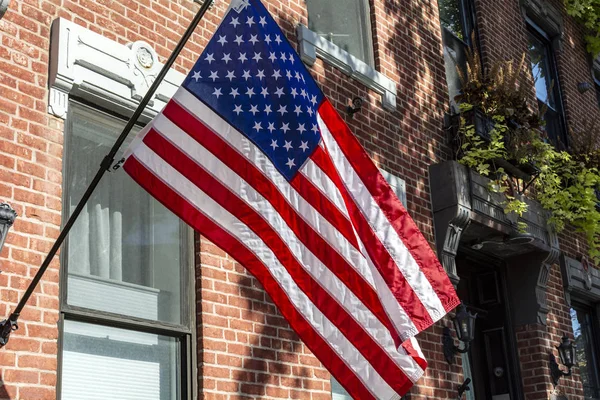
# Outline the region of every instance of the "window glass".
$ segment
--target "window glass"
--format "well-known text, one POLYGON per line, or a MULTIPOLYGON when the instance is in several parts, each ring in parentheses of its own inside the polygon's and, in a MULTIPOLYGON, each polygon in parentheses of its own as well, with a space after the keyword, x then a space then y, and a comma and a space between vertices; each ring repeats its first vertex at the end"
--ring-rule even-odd
POLYGON ((352 1, 342 0, 330 0, 326 1, 318 0, 307 0, 308 18, 308 28, 330 41, 357 58, 370 65, 373 65, 373 54, 371 38, 371 30, 369 5, 367 0, 356 0, 352 1))
POLYGON ((461 1, 457 0, 439 0, 438 2, 440 18, 441 23, 443 27, 455 35, 459 39, 465 42, 467 41, 464 23, 461 1))
POLYGON ((584 389, 585 400, 600 400, 600 366, 598 358, 598 341, 600 336, 594 334, 594 315, 591 309, 580 307, 575 307, 570 310, 571 321, 575 338, 576 350, 576 358, 580 375, 584 389))
MULTIPOLYGON (((182 255, 185 248, 185 229, 178 218, 142 189, 122 169, 111 173, 103 179, 82 211, 69 236, 64 261, 68 269, 67 304, 102 311, 177 324, 186 324, 183 311, 185 296, 181 296, 184 279, 182 268, 186 258, 182 255)), ((124 125, 121 120, 73 103, 70 108, 69 127, 66 137, 65 212, 71 213, 95 174, 102 159, 109 150, 124 125)))
POLYGON ((108 399, 131 400, 172 400, 179 399, 178 386, 179 346, 176 339, 162 336, 66 320, 64 324, 62 362, 61 400, 104 400, 108 399))

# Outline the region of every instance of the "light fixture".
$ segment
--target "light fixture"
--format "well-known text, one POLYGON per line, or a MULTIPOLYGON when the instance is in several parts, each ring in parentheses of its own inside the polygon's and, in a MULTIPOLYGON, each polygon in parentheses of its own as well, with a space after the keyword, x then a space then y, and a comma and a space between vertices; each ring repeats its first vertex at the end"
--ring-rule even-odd
POLYGON ((531 243, 535 240, 535 236, 528 232, 524 232, 512 231, 509 235, 504 237, 503 239, 495 240, 478 240, 472 243, 470 247, 475 250, 481 250, 484 246, 489 245, 496 245, 500 246, 511 245, 523 245, 531 243))
POLYGON ((557 346, 561 363, 567 368, 567 372, 564 372, 560 369, 555 357, 552 353, 550 356, 550 368, 553 382, 556 387, 561 377, 566 376, 571 376, 572 371, 572 367, 576 364, 576 351, 575 353, 576 345, 567 337, 566 333, 565 333, 559 346, 557 346))
POLYGON ((468 352, 470 345, 474 338, 475 332, 475 322, 477 315, 469 312, 464 304, 460 304, 458 311, 453 319, 453 322, 458 340, 464 344, 463 348, 461 350, 458 346, 454 345, 454 340, 449 328, 445 326, 442 339, 444 355, 448 364, 453 364, 455 354, 468 352))
POLYGON ((17 215, 16 211, 7 203, 2 203, 0 206, 0 251, 1 251, 5 242, 8 232, 10 228, 13 224, 17 215))
POLYGON ((577 84, 577 88, 580 94, 582 94, 592 89, 592 84, 591 84, 588 82, 580 82, 577 84))
POLYGON ((470 382, 471 384, 471 380, 472 379, 468 378, 458 387, 457 392, 458 390, 458 398, 459 400, 462 399, 463 395, 466 391, 470 391, 471 389, 469 386, 470 382))
POLYGON ((1 20, 7 10, 10 2, 10 0, 0 0, 0 18, 1 20))
POLYGON ((352 104, 348 106, 346 110, 349 116, 351 116, 357 112, 361 110, 364 100, 360 97, 353 97, 352 104))

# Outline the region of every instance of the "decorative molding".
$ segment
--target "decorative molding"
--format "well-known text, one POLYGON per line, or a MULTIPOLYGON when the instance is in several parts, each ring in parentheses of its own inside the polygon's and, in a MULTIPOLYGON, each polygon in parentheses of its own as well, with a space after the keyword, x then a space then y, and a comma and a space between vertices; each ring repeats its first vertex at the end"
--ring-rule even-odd
POLYGON ((560 258, 560 264, 566 301, 570 305, 572 296, 591 301, 600 304, 600 270, 596 268, 585 258, 580 261, 569 257, 563 254, 560 258))
POLYGON ((369 88, 382 95, 382 104, 385 109, 392 111, 396 111, 396 106, 397 86, 393 81, 377 71, 372 67, 343 50, 331 42, 323 38, 303 25, 299 24, 297 28, 297 32, 299 43, 299 52, 302 60, 309 65, 313 65, 318 57, 327 63, 339 69, 346 74, 362 83, 369 88))
POLYGON ((561 11, 554 6, 547 0, 520 0, 520 4, 525 18, 529 20, 542 29, 553 41, 553 46, 556 48, 560 48, 564 34, 564 22, 562 16, 561 11))
MULTIPOLYGON (((61 118, 66 118, 69 96, 80 97, 111 110, 126 115, 132 112, 149 88, 162 66, 155 51, 148 43, 140 41, 126 45, 122 45, 65 19, 60 18, 55 20, 52 27, 49 84, 50 88, 48 113, 61 118)), ((172 96, 185 78, 184 74, 170 69, 141 118, 148 120, 155 116, 172 96)))

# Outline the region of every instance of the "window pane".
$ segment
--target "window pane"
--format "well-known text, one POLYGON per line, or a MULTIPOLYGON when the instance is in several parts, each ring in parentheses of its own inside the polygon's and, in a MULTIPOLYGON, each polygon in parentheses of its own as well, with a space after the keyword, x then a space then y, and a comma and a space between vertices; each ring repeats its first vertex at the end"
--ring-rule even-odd
MULTIPOLYGON (((180 220, 143 190, 121 169, 105 176, 80 215, 69 236, 65 260, 68 270, 68 293, 67 300, 69 304, 97 310, 184 325, 182 309, 182 263, 186 259, 182 256, 184 232, 180 220)), ((70 106, 69 129, 66 139, 67 170, 65 175, 66 199, 66 210, 71 213, 97 170, 102 158, 106 154, 124 125, 123 121, 74 104, 70 106)))
POLYGON ((177 367, 180 363, 178 355, 179 345, 176 339, 162 336, 65 320, 64 327, 61 378, 61 400, 104 400, 109 399, 130 400, 174 400, 180 398, 178 391, 179 372, 177 367))
POLYGON ((463 26, 461 4, 459 0, 438 0, 440 18, 442 26, 448 30, 465 43, 467 40, 463 26))
POLYGON ((351 397, 335 378, 331 377, 332 400, 349 400, 353 399, 351 397))
POLYGON ((308 24, 310 29, 330 41, 357 58, 371 65, 373 64, 372 57, 372 52, 370 39, 371 31, 369 19, 369 4, 364 0, 356 0, 352 1, 342 0, 331 0, 327 1, 317 0, 307 0, 308 16, 308 24))
POLYGON ((599 336, 594 336, 593 331, 593 315, 589 310, 583 309, 575 309, 571 308, 570 312, 576 347, 576 356, 582 382, 583 383, 585 398, 596 400, 600 399, 599 365, 597 357, 598 356, 596 339, 597 341, 599 336))
POLYGON ((547 44, 543 43, 534 36, 529 33, 529 52, 531 60, 532 72, 535 85, 537 98, 542 102, 555 109, 555 103, 552 92, 552 85, 554 84, 549 62, 547 44))

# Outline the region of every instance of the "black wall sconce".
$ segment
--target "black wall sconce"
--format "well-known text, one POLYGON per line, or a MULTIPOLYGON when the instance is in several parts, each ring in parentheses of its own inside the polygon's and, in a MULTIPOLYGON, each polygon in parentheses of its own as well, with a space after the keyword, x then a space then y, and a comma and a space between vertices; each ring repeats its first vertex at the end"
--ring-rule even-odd
POLYGON ((357 112, 361 110, 364 100, 360 97, 353 97, 352 104, 348 106, 346 110, 348 115, 351 116, 357 112))
POLYGON ((576 364, 576 354, 575 352, 576 346, 565 334, 562 338, 561 345, 557 346, 561 363, 567 368, 568 372, 564 372, 560 369, 555 357, 552 353, 550 356, 550 367, 552 379, 555 387, 557 386, 559 381, 561 377, 566 376, 571 376, 572 371, 572 367, 576 364))
POLYGON ((454 362, 454 357, 456 353, 467 353, 474 338, 475 331, 474 331, 477 314, 473 314, 469 312, 464 304, 461 304, 453 320, 453 322, 458 340, 463 343, 464 346, 461 350, 458 346, 454 345, 454 340, 449 328, 445 326, 442 339, 444 355, 448 364, 452 365, 454 362))
POLYGON ((460 400, 461 400, 465 392, 470 391, 471 389, 469 386, 471 382, 471 380, 472 379, 468 378, 458 387, 457 392, 458 390, 458 395, 457 399, 460 400))
POLYGON ((5 242, 8 232, 10 228, 13 224, 17 216, 16 212, 10 205, 6 203, 2 203, 0 206, 0 251, 1 251, 5 242))

